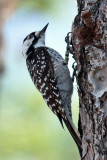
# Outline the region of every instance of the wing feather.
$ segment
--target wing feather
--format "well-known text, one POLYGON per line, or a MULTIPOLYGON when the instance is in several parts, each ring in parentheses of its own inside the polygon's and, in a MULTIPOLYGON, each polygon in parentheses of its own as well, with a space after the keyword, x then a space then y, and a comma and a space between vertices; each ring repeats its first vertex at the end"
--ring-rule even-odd
POLYGON ((41 93, 44 99, 49 107, 53 112, 53 113, 57 115, 62 125, 62 118, 66 118, 64 109, 62 105, 60 94, 58 89, 56 80, 54 74, 54 70, 52 65, 51 58, 48 52, 45 48, 40 48, 38 47, 33 54, 29 57, 28 56, 27 63, 28 69, 32 79, 34 83, 37 88, 41 93))

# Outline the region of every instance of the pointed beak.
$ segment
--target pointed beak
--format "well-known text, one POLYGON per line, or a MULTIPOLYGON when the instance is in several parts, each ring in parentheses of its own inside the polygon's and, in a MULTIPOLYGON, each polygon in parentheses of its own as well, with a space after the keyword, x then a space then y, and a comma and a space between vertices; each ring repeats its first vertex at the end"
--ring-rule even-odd
POLYGON ((39 32, 39 34, 40 36, 43 32, 44 34, 49 24, 48 22, 45 27, 39 32))

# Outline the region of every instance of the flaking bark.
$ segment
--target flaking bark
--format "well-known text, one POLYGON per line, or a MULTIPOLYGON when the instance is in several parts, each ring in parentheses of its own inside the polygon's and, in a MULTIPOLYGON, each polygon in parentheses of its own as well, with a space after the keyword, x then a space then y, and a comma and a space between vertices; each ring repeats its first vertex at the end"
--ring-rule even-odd
POLYGON ((80 111, 79 128, 82 140, 82 160, 107 160, 107 0, 78 0, 78 14, 75 19, 72 29, 72 41, 75 54, 74 57, 77 64, 78 73, 77 76, 78 91, 79 97, 79 107, 80 111))

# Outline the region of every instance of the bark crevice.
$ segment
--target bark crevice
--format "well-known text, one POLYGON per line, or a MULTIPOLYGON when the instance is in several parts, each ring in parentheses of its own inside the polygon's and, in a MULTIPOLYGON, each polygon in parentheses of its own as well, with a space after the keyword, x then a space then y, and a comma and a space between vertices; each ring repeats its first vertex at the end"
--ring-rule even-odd
POLYGON ((80 108, 80 112, 79 129, 82 139, 82 148, 83 150, 82 155, 82 159, 87 160, 107 160, 107 46, 107 8, 107 0, 100 1, 102 0, 86 0, 88 1, 82 0, 80 1, 78 0, 79 12, 74 21, 72 29, 73 32, 72 37, 72 41, 75 54, 74 57, 77 64, 78 73, 77 78, 78 89, 80 108))

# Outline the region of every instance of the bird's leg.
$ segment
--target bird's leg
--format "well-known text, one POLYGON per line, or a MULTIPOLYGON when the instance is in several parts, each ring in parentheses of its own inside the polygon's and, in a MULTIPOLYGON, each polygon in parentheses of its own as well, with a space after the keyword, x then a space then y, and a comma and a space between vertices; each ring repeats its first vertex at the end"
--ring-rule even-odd
POLYGON ((68 64, 69 58, 69 53, 73 55, 73 59, 74 57, 74 51, 72 43, 72 40, 71 36, 72 32, 68 32, 66 38, 65 36, 65 41, 67 44, 65 55, 65 64, 68 64))

